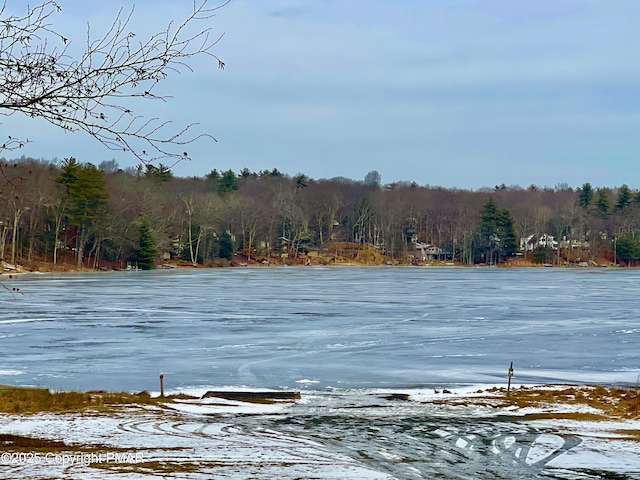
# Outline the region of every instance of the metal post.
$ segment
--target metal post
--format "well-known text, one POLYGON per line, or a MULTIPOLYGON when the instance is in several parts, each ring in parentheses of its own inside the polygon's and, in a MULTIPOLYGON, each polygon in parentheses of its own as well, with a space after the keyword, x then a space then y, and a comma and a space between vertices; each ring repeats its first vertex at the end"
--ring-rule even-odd
POLYGON ((513 362, 510 362, 510 366, 508 370, 508 384, 507 395, 510 395, 511 379, 514 373, 513 366, 513 362))
POLYGON ((160 381, 160 397, 164 397, 164 384, 163 379, 164 381, 164 375, 162 374, 161 373, 159 377, 160 381))

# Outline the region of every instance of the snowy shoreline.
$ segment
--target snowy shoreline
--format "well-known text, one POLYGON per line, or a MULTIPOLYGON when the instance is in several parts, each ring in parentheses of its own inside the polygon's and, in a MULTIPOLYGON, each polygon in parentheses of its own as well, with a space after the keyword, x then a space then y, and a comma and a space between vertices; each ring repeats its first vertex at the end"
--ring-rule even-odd
MULTIPOLYGON (((469 385, 438 393, 430 389, 370 389, 355 391, 302 391, 299 401, 258 404, 214 398, 201 398, 211 387, 177 389, 165 393, 184 395, 166 406, 131 406, 120 408, 109 414, 96 412, 23 415, 0 414, 0 434, 51 439, 64 442, 67 465, 52 452, 47 462, 41 455, 36 463, 34 457, 4 456, 4 478, 67 478, 72 475, 87 478, 119 478, 152 479, 159 475, 189 471, 189 478, 277 478, 366 479, 429 478, 429 473, 442 471, 445 479, 448 472, 477 472, 489 469, 499 472, 495 478, 535 474, 537 479, 552 471, 555 478, 601 478, 583 472, 615 472, 618 478, 638 478, 640 474, 640 443, 630 435, 640 429, 639 419, 588 421, 562 418, 568 412, 591 412, 583 406, 554 405, 543 408, 502 408, 491 403, 505 395, 490 385, 469 385), (403 422, 413 422, 414 427, 390 444, 385 439, 387 430, 403 422), (562 414, 558 419, 527 420, 527 416, 552 411, 562 414), (422 452, 408 445, 413 442, 431 450, 422 452), (423 465, 416 473, 406 470, 410 465, 423 465), (423 436, 412 433, 423 427, 427 429, 423 436), (362 437, 363 428, 370 433, 368 438, 362 437)), ((539 386, 544 390, 558 390, 567 386, 539 386)), ((23 454, 35 453, 22 449, 23 454)))

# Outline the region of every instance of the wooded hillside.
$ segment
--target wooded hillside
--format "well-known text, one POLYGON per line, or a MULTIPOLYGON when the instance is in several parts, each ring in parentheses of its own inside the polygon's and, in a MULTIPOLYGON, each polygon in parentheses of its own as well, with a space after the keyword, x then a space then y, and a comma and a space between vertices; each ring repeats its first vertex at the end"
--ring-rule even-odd
POLYGON ((245 168, 240 172, 213 170, 204 177, 177 178, 162 164, 123 170, 112 160, 96 166, 67 159, 60 163, 23 158, 4 162, 0 184, 0 254, 5 262, 41 269, 44 262, 53 269, 65 264, 67 268, 123 268, 129 265, 149 266, 178 261, 194 265, 226 264, 232 259, 246 263, 327 263, 353 261, 368 264, 444 261, 461 264, 498 263, 525 258, 540 263, 567 264, 588 262, 601 257, 627 265, 640 257, 640 193, 625 186, 593 188, 588 182, 576 189, 562 184, 553 188, 504 186, 476 191, 439 188, 406 182, 381 185, 378 172, 370 172, 362 182, 340 177, 314 180, 300 173, 292 177, 275 169, 255 173, 245 168))

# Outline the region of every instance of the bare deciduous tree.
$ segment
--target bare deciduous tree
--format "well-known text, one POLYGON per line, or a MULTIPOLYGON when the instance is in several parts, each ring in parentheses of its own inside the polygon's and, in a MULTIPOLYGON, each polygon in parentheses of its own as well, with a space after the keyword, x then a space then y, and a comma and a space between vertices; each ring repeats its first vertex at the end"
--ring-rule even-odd
MULTIPOLYGON (((0 9, 0 115, 9 116, 18 113, 41 118, 67 131, 82 131, 90 135, 110 149, 129 152, 144 163, 166 157, 176 162, 189 157, 184 146, 203 136, 215 139, 208 133, 192 134, 193 124, 174 128, 170 120, 148 117, 134 113, 131 98, 164 100, 168 98, 154 94, 154 87, 170 74, 190 70, 190 60, 198 56, 209 56, 221 70, 225 65, 212 51, 222 36, 212 36, 211 28, 199 28, 193 32, 194 26, 213 17, 216 11, 229 1, 210 8, 205 0, 196 0, 190 13, 182 22, 170 22, 167 28, 141 41, 131 30, 133 7, 129 13, 120 10, 105 34, 94 38, 91 29, 87 25, 86 46, 77 54, 69 36, 54 28, 54 19, 62 9, 55 0, 44 0, 38 5, 30 8, 21 16, 8 14, 6 2, 0 9)), ((0 151, 20 148, 30 140, 7 135, 0 145, 0 151)))

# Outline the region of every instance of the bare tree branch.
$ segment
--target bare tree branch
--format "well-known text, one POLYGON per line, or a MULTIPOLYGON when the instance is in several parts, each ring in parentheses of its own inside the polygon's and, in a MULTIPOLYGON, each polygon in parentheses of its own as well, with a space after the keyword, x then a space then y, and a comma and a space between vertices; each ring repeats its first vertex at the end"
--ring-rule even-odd
MULTIPOLYGON (((51 19, 62 11, 55 0, 44 0, 39 6, 29 8, 23 16, 7 15, 5 3, 0 10, 0 115, 9 116, 18 112, 33 117, 39 117, 67 131, 84 131, 112 150, 130 152, 143 163, 170 157, 174 162, 189 158, 183 147, 201 137, 215 138, 209 133, 191 133, 195 123, 174 129, 171 120, 147 118, 132 111, 131 99, 136 98, 166 101, 169 97, 154 94, 154 87, 169 75, 192 70, 189 60, 199 56, 208 56, 223 70, 226 64, 212 52, 223 36, 213 36, 210 26, 190 34, 192 25, 209 19, 231 0, 210 8, 205 0, 194 1, 192 12, 180 23, 171 22, 165 29, 140 42, 130 28, 134 9, 126 13, 121 9, 103 36, 94 38, 88 25, 85 51, 76 57, 70 53, 71 39, 53 28, 51 19)), ((0 151, 17 149, 28 141, 10 138, 0 146, 0 151)))

